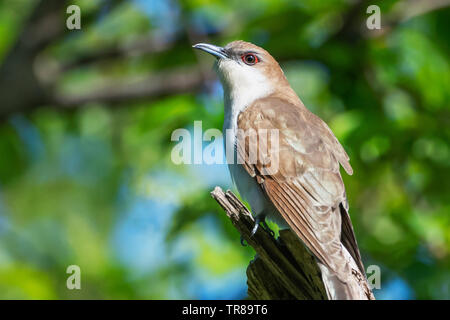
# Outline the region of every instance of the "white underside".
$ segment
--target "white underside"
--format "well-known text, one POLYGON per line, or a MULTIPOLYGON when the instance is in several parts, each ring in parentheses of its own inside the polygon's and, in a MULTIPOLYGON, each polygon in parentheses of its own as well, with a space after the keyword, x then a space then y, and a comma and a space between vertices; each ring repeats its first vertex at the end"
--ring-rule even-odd
MULTIPOLYGON (((238 115, 257 100, 264 98, 272 94, 275 90, 276 83, 266 77, 262 69, 231 59, 218 59, 216 67, 223 86, 225 107, 224 132, 228 137, 224 139, 226 152, 234 151, 234 146, 236 139, 238 115)), ((231 177, 242 198, 244 198, 250 205, 254 216, 264 215, 269 219, 277 223, 280 228, 289 228, 277 211, 263 193, 255 178, 251 177, 240 164, 229 164, 229 169, 231 177)))
MULTIPOLYGON (((247 82, 241 77, 240 79, 243 83, 237 86, 231 91, 228 86, 224 86, 225 116, 223 130, 227 137, 224 141, 225 145, 225 150, 229 149, 228 152, 235 149, 233 147, 236 141, 237 125, 237 120, 239 113, 243 111, 256 100, 264 97, 272 92, 272 88, 262 85, 267 82, 262 79, 258 81, 253 78, 247 82)), ((233 183, 237 189, 242 198, 250 204, 252 213, 255 217, 261 215, 278 224, 281 229, 290 228, 287 224, 263 193, 261 187, 257 182, 255 178, 251 177, 241 164, 229 163, 228 166, 233 183)))

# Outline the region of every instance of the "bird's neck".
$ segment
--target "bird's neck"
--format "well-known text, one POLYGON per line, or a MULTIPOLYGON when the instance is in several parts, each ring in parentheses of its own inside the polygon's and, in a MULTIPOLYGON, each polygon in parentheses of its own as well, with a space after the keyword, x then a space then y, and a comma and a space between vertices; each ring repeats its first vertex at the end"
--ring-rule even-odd
POLYGON ((224 86, 224 106, 225 110, 224 125, 224 130, 229 129, 236 131, 237 125, 237 118, 239 114, 243 111, 255 101, 266 96, 272 92, 271 88, 264 86, 259 87, 255 90, 248 90, 237 88, 231 88, 224 86))
POLYGON ((293 89, 288 85, 280 87, 280 86, 277 87, 271 84, 260 83, 254 86, 232 87, 224 84, 224 106, 225 110, 224 129, 236 129, 237 125, 237 119, 238 115, 257 100, 269 97, 270 96, 280 98, 300 107, 304 107, 303 104, 293 89))

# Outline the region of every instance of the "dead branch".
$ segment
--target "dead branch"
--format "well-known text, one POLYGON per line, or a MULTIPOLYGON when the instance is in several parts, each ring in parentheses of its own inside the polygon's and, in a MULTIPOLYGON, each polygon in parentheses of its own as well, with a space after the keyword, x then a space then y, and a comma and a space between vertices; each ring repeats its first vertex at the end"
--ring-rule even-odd
POLYGON ((248 296, 252 299, 288 299, 311 300, 327 300, 327 295, 322 280, 320 271, 314 258, 307 250, 295 234, 289 230, 281 230, 279 238, 275 239, 261 227, 254 236, 250 237, 251 232, 254 222, 252 215, 241 201, 229 190, 225 193, 220 187, 216 187, 211 193, 212 197, 220 204, 235 227, 249 245, 253 247, 257 254, 254 260, 250 262, 247 271, 248 296))

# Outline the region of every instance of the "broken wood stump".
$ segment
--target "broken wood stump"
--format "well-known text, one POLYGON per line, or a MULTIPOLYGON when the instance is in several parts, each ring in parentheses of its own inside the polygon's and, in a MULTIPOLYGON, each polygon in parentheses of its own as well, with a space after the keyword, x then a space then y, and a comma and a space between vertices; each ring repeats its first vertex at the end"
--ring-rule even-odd
POLYGON ((258 228, 257 232, 251 237, 250 236, 254 223, 254 219, 246 206, 228 189, 225 193, 220 187, 216 187, 211 193, 212 197, 216 200, 225 211, 234 226, 239 232, 243 238, 255 251, 257 255, 247 268, 248 298, 253 299, 286 299, 309 300, 327 300, 327 294, 322 281, 321 274, 314 257, 291 230, 281 230, 279 238, 275 239, 271 234, 262 228, 258 228))

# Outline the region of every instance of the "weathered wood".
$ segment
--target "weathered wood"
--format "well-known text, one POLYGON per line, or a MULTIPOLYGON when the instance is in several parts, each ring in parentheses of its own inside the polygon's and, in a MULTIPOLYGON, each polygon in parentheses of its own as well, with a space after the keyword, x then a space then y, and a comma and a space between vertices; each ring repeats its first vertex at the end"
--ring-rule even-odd
POLYGON ((321 274, 313 256, 308 251, 295 234, 289 230, 282 230, 278 239, 274 239, 269 233, 260 227, 254 236, 250 237, 254 222, 252 215, 242 202, 230 191, 224 192, 220 187, 216 187, 211 193, 212 197, 220 204, 235 227, 249 245, 253 247, 257 254, 254 260, 250 262, 247 272, 248 295, 250 299, 281 299, 320 300, 328 299, 321 277, 321 274))

